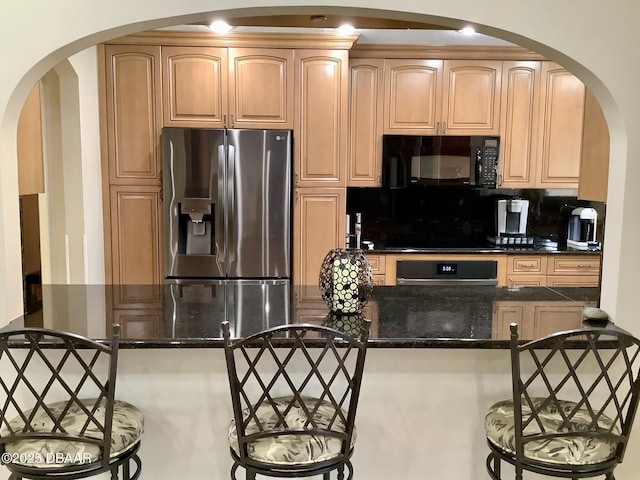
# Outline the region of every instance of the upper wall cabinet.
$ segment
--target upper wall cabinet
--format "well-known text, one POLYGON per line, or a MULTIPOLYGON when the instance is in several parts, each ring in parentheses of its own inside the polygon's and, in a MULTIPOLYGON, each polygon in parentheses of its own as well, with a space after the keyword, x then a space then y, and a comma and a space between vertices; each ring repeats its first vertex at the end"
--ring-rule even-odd
POLYGON ((440 134, 459 135, 499 135, 500 93, 501 89, 502 61, 482 61, 452 60, 444 62, 444 78, 442 102, 442 124, 440 128, 440 134))
POLYGON ((585 97, 584 127, 583 132, 580 171, 580 181, 578 198, 588 200, 606 202, 607 198, 610 139, 608 125, 599 104, 593 95, 587 90, 585 97))
POLYGON ((279 49, 242 49, 230 48, 229 53, 229 111, 230 119, 229 126, 233 128, 266 128, 289 129, 293 128, 293 63, 294 54, 293 50, 279 49))
POLYGON ((227 87, 227 48, 167 46, 162 49, 163 78, 164 102, 164 126, 181 127, 186 126, 208 128, 223 128, 226 111, 227 87))
POLYGON ((502 92, 500 130, 501 143, 500 147, 499 174, 498 186, 504 188, 531 188, 535 186, 535 144, 537 140, 538 112, 541 67, 540 62, 514 62, 503 62, 502 92))
POLYGON ((165 103, 165 126, 199 127, 204 128, 258 128, 293 129, 293 49, 191 47, 167 46, 162 48, 165 103))
POLYGON ((303 50, 296 52, 295 83, 295 120, 294 127, 297 137, 294 143, 294 167, 296 187, 346 186, 348 114, 348 52, 344 50, 303 50))
POLYGON ((26 100, 20 115, 17 128, 18 187, 19 195, 24 195, 44 193, 43 145, 41 108, 40 81, 33 88, 26 100))
POLYGON ((160 181, 159 140, 162 123, 160 85, 160 67, 161 59, 159 46, 118 45, 107 45, 105 49, 106 61, 106 133, 110 184, 158 185, 160 181))
POLYGON ((541 72, 541 97, 537 149, 537 173, 536 186, 540 188, 578 188, 579 180, 584 111, 585 87, 579 79, 560 66, 552 62, 543 62, 541 72))
POLYGON ((388 59, 384 65, 385 97, 384 134, 397 134, 434 135, 441 134, 464 135, 497 135, 499 131, 499 116, 502 61, 388 59))
POLYGON ((349 154, 347 186, 376 187, 381 186, 382 131, 383 111, 383 67, 384 61, 380 59, 351 59, 350 64, 349 134, 349 154))

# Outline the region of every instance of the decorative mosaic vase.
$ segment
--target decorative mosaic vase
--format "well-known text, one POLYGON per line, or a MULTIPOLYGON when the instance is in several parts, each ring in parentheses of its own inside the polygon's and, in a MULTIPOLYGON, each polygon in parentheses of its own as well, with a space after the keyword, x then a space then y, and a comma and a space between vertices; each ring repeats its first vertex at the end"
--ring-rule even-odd
POLYGON ((364 315, 360 313, 352 314, 342 314, 334 312, 330 312, 324 320, 323 325, 333 329, 350 335, 356 337, 360 334, 365 319, 364 315))
POLYGON ((373 281, 369 262, 361 249, 351 248, 338 248, 330 251, 326 256, 321 267, 319 279, 319 284, 323 300, 326 302, 332 312, 351 314, 356 313, 361 313, 363 307, 369 299, 373 288, 373 281))

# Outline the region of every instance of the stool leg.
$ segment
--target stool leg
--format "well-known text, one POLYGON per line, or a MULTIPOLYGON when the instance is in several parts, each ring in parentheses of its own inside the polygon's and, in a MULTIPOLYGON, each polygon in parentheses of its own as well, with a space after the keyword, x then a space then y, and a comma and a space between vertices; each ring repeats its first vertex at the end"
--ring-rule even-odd
POLYGON ((247 468, 246 471, 246 480, 255 480, 256 476, 256 471, 252 469, 247 468))
POLYGON ((323 474, 323 480, 330 480, 330 472, 327 472, 323 474))
POLYGON ((111 480, 118 480, 119 476, 118 475, 118 468, 116 465, 111 471, 111 480))

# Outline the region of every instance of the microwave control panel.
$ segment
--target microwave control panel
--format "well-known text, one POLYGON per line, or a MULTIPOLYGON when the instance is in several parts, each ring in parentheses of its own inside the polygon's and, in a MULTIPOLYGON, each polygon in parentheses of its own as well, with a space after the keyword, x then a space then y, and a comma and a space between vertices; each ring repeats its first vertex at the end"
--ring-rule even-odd
POLYGON ((476 150, 476 164, 477 168, 476 177, 476 185, 485 187, 494 188, 497 186, 498 161, 499 143, 499 138, 495 137, 483 137, 481 144, 476 150))

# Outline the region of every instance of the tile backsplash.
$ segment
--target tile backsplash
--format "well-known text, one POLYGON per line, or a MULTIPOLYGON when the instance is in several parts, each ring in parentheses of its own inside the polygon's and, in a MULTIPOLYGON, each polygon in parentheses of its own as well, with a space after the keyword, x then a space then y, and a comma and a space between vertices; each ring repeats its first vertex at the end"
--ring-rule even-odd
POLYGON ((503 189, 493 190, 458 187, 432 186, 421 186, 395 190, 383 188, 347 188, 347 213, 361 212, 363 216, 362 238, 373 241, 376 249, 387 247, 469 247, 486 245, 486 237, 496 234, 496 201, 503 198, 527 198, 530 204, 526 234, 558 240, 561 246, 566 240, 567 221, 572 209, 579 206, 595 208, 598 213, 597 238, 602 242, 605 212, 605 203, 577 200, 576 190, 521 190, 503 189))

